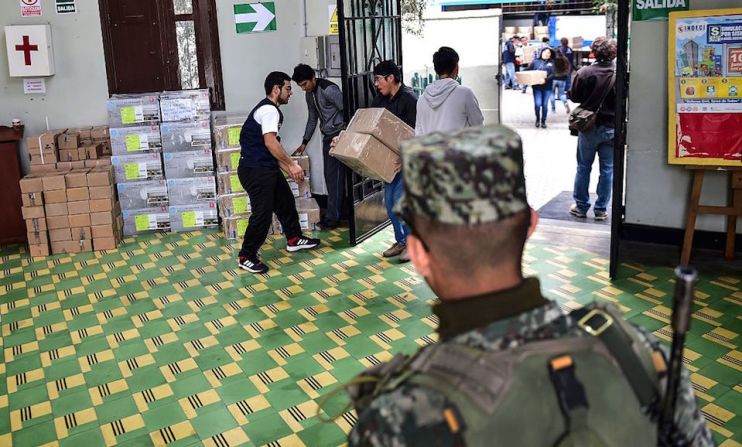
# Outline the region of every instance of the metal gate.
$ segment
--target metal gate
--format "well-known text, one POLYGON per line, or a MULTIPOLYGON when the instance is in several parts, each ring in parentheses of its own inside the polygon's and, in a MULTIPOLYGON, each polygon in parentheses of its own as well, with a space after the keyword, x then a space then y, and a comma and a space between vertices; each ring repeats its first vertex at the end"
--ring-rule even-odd
MULTIPOLYGON (((373 98, 377 94, 373 80, 373 67, 383 60, 392 60, 402 67, 402 51, 401 4, 400 0, 337 0, 341 57, 342 86, 344 95, 344 112, 347 123, 358 108, 369 107, 373 98)), ((388 225, 389 221, 384 204, 382 183, 359 175, 354 172, 347 177, 347 203, 352 204, 350 212, 350 244, 355 245, 374 235, 388 225)))

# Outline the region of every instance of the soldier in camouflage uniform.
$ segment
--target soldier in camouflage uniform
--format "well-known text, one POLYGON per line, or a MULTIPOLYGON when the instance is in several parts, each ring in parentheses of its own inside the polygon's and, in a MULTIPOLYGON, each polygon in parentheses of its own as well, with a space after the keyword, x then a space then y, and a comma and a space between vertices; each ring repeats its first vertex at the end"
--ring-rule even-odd
MULTIPOLYGON (((432 311, 439 318, 438 341, 410 357, 400 355, 359 375, 348 388, 359 419, 349 436, 349 446, 588 445, 657 445, 656 409, 662 395, 663 351, 655 337, 625 321, 618 310, 604 304, 597 306, 606 311, 579 317, 563 313, 557 303, 542 297, 538 279, 522 277, 521 265, 524 243, 535 227, 537 216, 527 203, 521 142, 515 131, 499 126, 463 130, 450 135, 434 134, 407 142, 402 149, 405 194, 396 209, 411 229, 408 246, 414 265, 440 299, 432 311), (583 356, 575 351, 565 364, 564 355, 546 366, 538 366, 546 380, 539 379, 538 371, 519 381, 518 363, 529 356, 529 347, 539 345, 554 352, 590 342, 594 349, 583 356), (629 359, 615 360, 615 352, 605 348, 604 334, 623 334, 621 354, 627 354, 629 359), (622 370, 637 378, 647 371, 644 392, 625 377, 622 370), (631 369, 626 366, 633 359, 647 359, 650 366, 631 369), (607 365, 620 375, 613 377, 592 374, 607 365), (602 366, 592 360, 602 356, 611 360, 602 366)), ((714 441, 698 408, 687 373, 684 369, 675 414, 677 445, 712 446, 714 441)))

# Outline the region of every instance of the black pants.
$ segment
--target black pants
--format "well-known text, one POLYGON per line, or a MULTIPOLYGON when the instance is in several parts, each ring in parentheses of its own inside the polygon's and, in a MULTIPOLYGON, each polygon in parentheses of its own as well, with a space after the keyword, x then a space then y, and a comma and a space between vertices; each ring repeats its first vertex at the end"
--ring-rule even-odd
POLYGON ((347 167, 337 159, 329 155, 331 141, 335 135, 323 136, 323 148, 324 174, 328 193, 327 196, 327 208, 325 216, 325 223, 330 224, 338 224, 343 216, 343 207, 345 198, 346 184, 347 167))
POLYGON ((239 166, 238 171, 239 180, 249 197, 252 211, 245 234, 240 255, 251 259, 256 257, 259 249, 265 241, 272 223, 272 216, 274 211, 280 222, 287 239, 301 235, 301 229, 294 197, 286 179, 281 171, 277 169, 247 167, 239 166))

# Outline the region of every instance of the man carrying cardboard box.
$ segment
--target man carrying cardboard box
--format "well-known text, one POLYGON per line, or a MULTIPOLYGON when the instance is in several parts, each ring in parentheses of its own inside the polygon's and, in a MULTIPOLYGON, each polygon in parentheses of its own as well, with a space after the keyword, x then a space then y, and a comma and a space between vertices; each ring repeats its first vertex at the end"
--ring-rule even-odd
POLYGON ((306 94, 306 99, 308 110, 308 120, 302 143, 292 154, 301 155, 305 150, 315 131, 318 120, 323 138, 323 151, 324 173, 328 193, 327 208, 324 219, 320 225, 326 229, 338 228, 342 216, 345 194, 345 180, 347 173, 347 169, 343 163, 329 155, 332 140, 346 127, 343 109, 343 94, 339 87, 326 79, 317 78, 313 69, 305 64, 300 64, 295 67, 292 78, 302 89, 306 94))
POLYGON ((291 78, 284 72, 271 72, 267 77, 264 84, 266 96, 250 113, 241 130, 240 136, 241 154, 238 169, 239 181, 249 196, 252 210, 239 256, 238 267, 253 273, 267 273, 268 267, 258 258, 258 250, 265 241, 272 223, 272 214, 276 213, 284 230, 287 240, 287 250, 291 252, 318 247, 321 241, 302 235, 294 196, 288 183, 280 169, 284 169, 296 182, 302 182, 304 178, 303 168, 286 153, 277 134, 283 122, 283 116, 278 108, 282 105, 287 104, 291 95, 291 78))

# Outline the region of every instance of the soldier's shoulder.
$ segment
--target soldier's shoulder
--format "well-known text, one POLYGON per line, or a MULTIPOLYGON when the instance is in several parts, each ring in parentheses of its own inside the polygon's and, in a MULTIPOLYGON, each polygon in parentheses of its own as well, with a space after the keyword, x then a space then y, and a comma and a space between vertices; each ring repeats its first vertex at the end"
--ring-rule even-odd
POLYGON ((394 390, 377 396, 369 406, 358 417, 358 421, 349 436, 349 446, 424 446, 437 445, 441 446, 456 445, 460 437, 459 427, 451 425, 451 416, 446 417, 446 412, 457 414, 455 407, 444 395, 435 390, 411 384, 403 384, 394 390))

